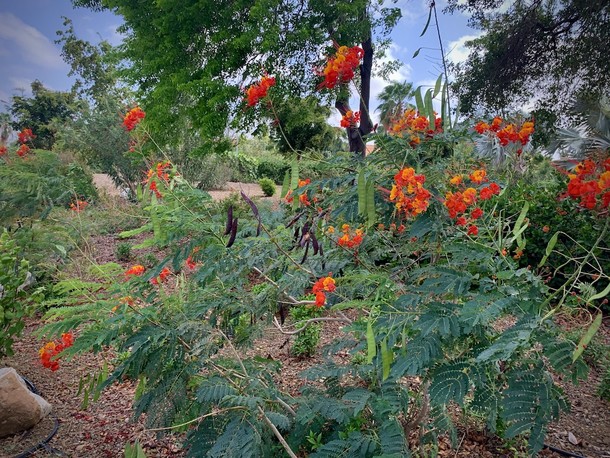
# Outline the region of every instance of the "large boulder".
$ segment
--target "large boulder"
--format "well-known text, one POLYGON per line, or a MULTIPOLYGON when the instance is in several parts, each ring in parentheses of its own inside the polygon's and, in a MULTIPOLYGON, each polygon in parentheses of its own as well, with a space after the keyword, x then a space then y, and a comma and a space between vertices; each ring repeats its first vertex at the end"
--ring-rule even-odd
POLYGON ((23 380, 13 368, 0 368, 0 437, 4 437, 31 428, 35 425, 43 418, 51 412, 52 407, 46 400, 30 391, 23 380))

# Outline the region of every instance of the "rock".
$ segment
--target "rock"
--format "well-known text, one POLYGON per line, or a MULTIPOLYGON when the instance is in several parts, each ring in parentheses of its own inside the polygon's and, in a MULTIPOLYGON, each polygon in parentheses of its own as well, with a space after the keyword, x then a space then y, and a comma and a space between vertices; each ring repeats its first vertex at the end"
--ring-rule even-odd
POLYGON ((46 400, 30 391, 23 380, 13 368, 0 368, 0 438, 31 428, 35 425, 43 418, 51 412, 52 407, 46 400))

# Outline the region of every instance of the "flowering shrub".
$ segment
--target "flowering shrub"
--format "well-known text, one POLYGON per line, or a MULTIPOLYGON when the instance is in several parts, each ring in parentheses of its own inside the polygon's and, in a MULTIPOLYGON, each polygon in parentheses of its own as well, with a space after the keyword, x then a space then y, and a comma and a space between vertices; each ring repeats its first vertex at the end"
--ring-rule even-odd
POLYGON ((79 213, 85 209, 89 204, 88 202, 83 200, 78 199, 74 202, 70 203, 70 207, 69 205, 70 210, 75 211, 73 212, 79 213))
POLYGON ((337 241, 337 245, 348 248, 356 248, 362 243, 363 239, 363 233, 362 229, 357 229, 353 232, 348 224, 343 224, 342 229, 343 234, 337 241))
POLYGON ((431 196, 430 192, 424 188, 425 178, 423 174, 415 174, 414 169, 409 167, 401 170, 394 176, 394 183, 389 197, 390 201, 395 202, 395 208, 406 217, 414 217, 426 211, 428 207, 431 196))
POLYGON ((19 143, 24 144, 30 141, 36 137, 33 133, 31 129, 27 128, 24 128, 18 135, 18 139, 19 143))
MULTIPOLYGON (((484 212, 480 207, 476 206, 477 202, 491 199, 494 196, 499 194, 501 190, 500 186, 493 182, 488 185, 479 188, 478 190, 472 186, 466 187, 463 175, 455 175, 449 180, 450 186, 459 189, 454 191, 449 191, 445 194, 444 205, 449 212, 450 218, 454 219, 456 226, 468 226, 467 235, 478 235, 478 228, 475 222, 483 216, 484 212)), ((483 169, 477 169, 468 176, 471 185, 480 185, 487 181, 487 172, 483 169)))
POLYGON ((126 113, 123 119, 123 125, 128 132, 133 130, 146 116, 145 112, 138 106, 136 106, 126 113))
POLYGON ((610 203, 610 158, 606 158, 604 161, 597 164, 592 160, 588 159, 578 164, 574 170, 575 173, 569 174, 570 180, 567 187, 567 195, 571 198, 580 201, 580 206, 590 210, 594 210, 602 211, 607 210, 610 203))
POLYGON ((529 143, 531 136, 534 132, 534 121, 528 121, 524 122, 519 126, 513 123, 509 123, 499 117, 495 117, 490 124, 480 120, 473 128, 478 134, 483 135, 498 142, 500 146, 505 147, 513 145, 518 157, 522 154, 522 147, 529 143))
POLYGON ((357 126, 360 121, 360 112, 358 111, 354 113, 352 110, 348 110, 342 117, 340 124, 342 128, 352 128, 357 127, 357 126))
POLYGON ((251 85, 246 91, 246 99, 248 107, 252 107, 256 105, 260 100, 266 98, 268 94, 269 89, 276 85, 276 79, 267 75, 262 77, 260 82, 251 85))
POLYGON ((43 366, 52 370, 55 371, 59 369, 59 360, 55 357, 64 350, 72 346, 74 342, 74 335, 70 332, 68 333, 63 333, 59 342, 50 341, 43 346, 39 351, 40 360, 43 366))
POLYGON ((313 286, 312 291, 315 295, 315 305, 318 307, 322 307, 326 302, 326 292, 334 292, 336 289, 336 283, 329 272, 329 275, 321 278, 316 281, 313 286))
POLYGON ((441 118, 436 117, 434 126, 430 127, 430 119, 426 116, 422 115, 414 109, 408 109, 397 119, 392 120, 389 130, 390 134, 396 136, 409 138, 412 147, 419 145, 423 139, 432 137, 443 132, 442 126, 443 122, 441 118))
POLYGON ((351 81, 355 75, 355 71, 359 66, 364 53, 363 49, 357 46, 352 47, 340 46, 335 55, 328 58, 325 67, 318 73, 325 78, 318 86, 318 89, 332 89, 338 84, 345 84, 351 81))

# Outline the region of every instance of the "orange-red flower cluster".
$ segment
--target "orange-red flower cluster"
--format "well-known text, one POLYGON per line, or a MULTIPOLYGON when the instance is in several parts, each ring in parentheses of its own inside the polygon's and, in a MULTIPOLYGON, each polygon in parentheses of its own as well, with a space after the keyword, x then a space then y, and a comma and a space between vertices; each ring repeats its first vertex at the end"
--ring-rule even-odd
POLYGON ((24 144, 30 141, 36 137, 33 133, 31 129, 27 128, 24 128, 18 135, 18 139, 19 143, 24 144))
POLYGON ((185 264, 188 268, 192 270, 196 268, 201 264, 193 260, 193 255, 194 257, 198 251, 199 253, 200 247, 195 247, 192 252, 187 258, 185 262, 185 264))
POLYGON ((170 175, 168 171, 172 166, 170 161, 166 161, 164 162, 158 162, 155 168, 149 169, 147 173, 147 177, 145 181, 148 185, 149 189, 155 194, 157 198, 162 198, 162 193, 158 190, 156 178, 158 178, 164 182, 168 183, 170 179, 170 175))
POLYGON ((316 295, 315 304, 317 307, 321 307, 325 305, 326 299, 326 292, 334 292, 336 289, 335 280, 331 276, 331 272, 327 277, 323 277, 316 281, 311 291, 316 295))
POLYGON ((69 208, 73 211, 78 213, 82 211, 89 205, 87 201, 81 200, 79 199, 75 202, 71 203, 69 208))
POLYGON ((408 109, 398 119, 393 121, 389 129, 390 134, 402 137, 410 137, 410 141, 412 148, 419 144, 420 144, 423 138, 430 138, 439 133, 442 133, 442 119, 437 117, 435 120, 435 124, 433 130, 430 126, 430 122, 428 117, 422 115, 414 109, 408 109))
MULTIPOLYGON (((479 200, 488 200, 493 196, 499 194, 501 190, 500 186, 493 182, 486 186, 478 190, 472 186, 466 187, 463 175, 455 175, 449 181, 451 185, 460 187, 462 189, 454 191, 446 192, 444 204, 449 212, 449 216, 454 219, 457 226, 468 226, 467 235, 478 235, 478 227, 473 223, 485 214, 482 209, 476 205, 479 200)), ((470 183, 479 185, 487 181, 487 172, 483 169, 479 169, 472 172, 468 177, 470 183)))
POLYGON ((4 145, 0 145, 0 157, 6 155, 8 152, 8 150, 6 146, 4 145))
POLYGON ((16 152, 16 154, 20 157, 24 157, 31 151, 28 145, 24 144, 22 144, 18 149, 16 152))
POLYGON ((360 121, 360 112, 358 111, 354 113, 352 110, 348 110, 342 117, 341 121, 340 123, 341 127, 345 128, 356 127, 360 121))
POLYGON ((474 127, 475 131, 480 134, 485 134, 490 133, 496 137, 500 143, 501 146, 506 146, 510 143, 519 143, 523 146, 529 142, 530 138, 534 131, 534 121, 526 121, 519 127, 512 123, 506 123, 501 117, 495 117, 490 125, 482 121, 478 122, 474 127))
POLYGON ((246 98, 248 107, 251 107, 257 104, 261 99, 265 98, 268 94, 268 90, 276 84, 276 79, 267 75, 262 77, 260 82, 251 85, 246 91, 246 98))
MULTIPOLYGON (((299 202, 305 206, 311 206, 311 202, 309 200, 307 193, 303 193, 299 195, 299 202)), ((293 202, 294 197, 290 189, 284 198, 285 202, 289 204, 293 202)), ((298 182, 298 188, 303 187, 311 183, 311 179, 307 178, 308 179, 300 180, 298 182)), ((316 200, 314 197, 314 203, 316 200)))
POLYGON ((123 124, 127 131, 132 131, 141 121, 141 120, 145 118, 145 113, 138 105, 132 109, 125 115, 123 120, 123 124))
POLYGON ((567 193, 570 198, 580 200, 580 206, 591 210, 595 209, 602 210, 608 209, 610 202, 610 158, 607 158, 598 164, 588 158, 576 166, 574 173, 569 175, 570 179, 567 189, 567 193))
POLYGON ((353 232, 348 224, 343 224, 342 229, 343 235, 339 238, 337 242, 340 246, 348 248, 356 248, 362 243, 363 239, 363 232, 361 229, 357 229, 353 232))
POLYGON ((159 272, 159 276, 152 279, 150 281, 153 285, 157 285, 161 283, 164 283, 167 279, 172 273, 170 269, 168 267, 164 267, 160 273, 159 272))
POLYGON ((131 276, 141 276, 145 271, 146 270, 144 266, 140 265, 134 265, 124 273, 125 277, 128 278, 131 276))
POLYGON ((323 88, 332 89, 338 84, 342 84, 347 83, 353 79, 355 75, 355 71, 359 66, 364 53, 363 49, 357 46, 352 47, 340 46, 335 55, 328 58, 326 65, 323 70, 318 73, 325 78, 318 86, 318 90, 323 88))
POLYGON ((60 342, 55 342, 51 341, 45 344, 39 351, 40 360, 43 366, 52 370, 55 371, 59 368, 59 361, 53 358, 65 349, 71 347, 74 341, 74 335, 70 332, 62 334, 60 342))
POLYGON ((390 194, 390 201, 395 202, 396 209, 400 212, 404 213, 406 217, 414 217, 426 211, 429 205, 429 201, 431 197, 431 193, 424 188, 425 176, 416 174, 413 168, 409 167, 398 171, 394 178, 395 184, 393 184, 390 194))

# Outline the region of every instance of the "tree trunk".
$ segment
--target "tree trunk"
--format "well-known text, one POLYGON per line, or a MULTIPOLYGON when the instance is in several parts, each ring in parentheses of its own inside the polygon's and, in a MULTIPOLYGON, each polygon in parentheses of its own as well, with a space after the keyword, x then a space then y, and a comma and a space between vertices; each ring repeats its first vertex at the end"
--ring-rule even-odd
MULTIPOLYGON (((360 127, 350 127, 346 128, 350 151, 351 153, 358 153, 363 159, 366 154, 366 136, 371 133, 373 129, 372 121, 369 115, 370 91, 370 86, 372 73, 373 53, 372 37, 370 36, 361 44, 364 54, 360 69, 361 82, 360 85, 360 102, 359 106, 360 116, 360 127)), ((343 117, 351 109, 349 105, 349 99, 341 97, 336 100, 335 106, 343 117)))

